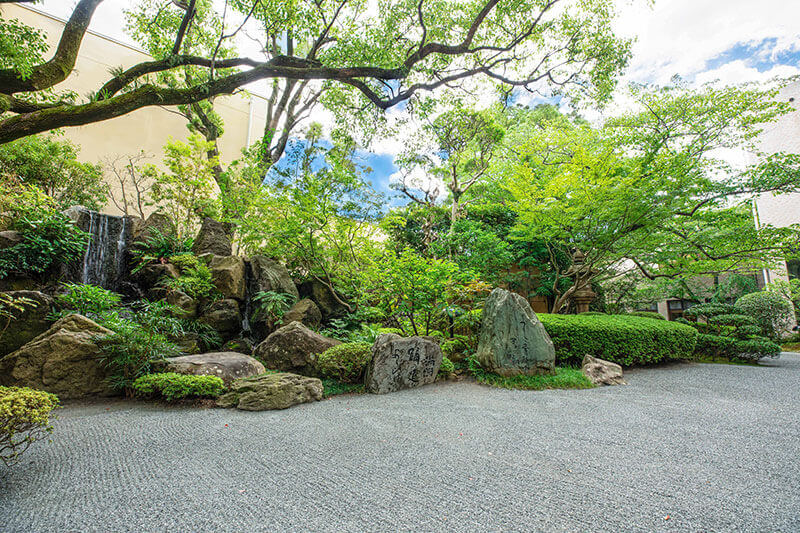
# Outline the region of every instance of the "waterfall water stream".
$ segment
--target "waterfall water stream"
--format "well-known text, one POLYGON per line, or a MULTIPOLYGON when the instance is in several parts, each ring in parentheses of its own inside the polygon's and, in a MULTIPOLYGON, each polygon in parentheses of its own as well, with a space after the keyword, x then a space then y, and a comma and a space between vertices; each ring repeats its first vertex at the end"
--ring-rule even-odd
POLYGON ((97 212, 79 208, 72 213, 77 226, 90 234, 90 239, 80 264, 70 269, 73 273, 70 278, 83 283, 95 285, 112 290, 116 290, 126 270, 126 257, 129 227, 129 218, 103 214, 97 212))

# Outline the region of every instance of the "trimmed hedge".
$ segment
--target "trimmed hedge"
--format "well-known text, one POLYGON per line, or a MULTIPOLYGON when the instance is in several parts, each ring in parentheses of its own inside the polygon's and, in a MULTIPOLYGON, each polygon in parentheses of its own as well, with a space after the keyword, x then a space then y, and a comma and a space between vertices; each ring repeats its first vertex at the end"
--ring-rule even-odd
POLYGON ((217 397, 225 391, 224 381, 219 376, 205 375, 189 375, 170 372, 144 375, 135 380, 132 387, 136 396, 151 398, 160 396, 169 402, 190 397, 217 397))
POLYGON ((626 366, 661 362, 666 360, 691 358, 697 341, 697 332, 694 328, 678 323, 626 315, 611 315, 603 316, 582 314, 576 315, 563 315, 539 314, 538 316, 554 343, 556 352, 556 364, 560 366, 579 366, 586 354, 626 366))

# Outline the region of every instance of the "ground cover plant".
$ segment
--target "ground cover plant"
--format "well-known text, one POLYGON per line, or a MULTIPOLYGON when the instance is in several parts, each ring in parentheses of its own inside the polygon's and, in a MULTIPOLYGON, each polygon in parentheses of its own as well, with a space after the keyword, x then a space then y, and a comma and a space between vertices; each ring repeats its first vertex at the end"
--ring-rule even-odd
POLYGON ((136 379, 131 386, 136 396, 147 398, 161 398, 170 402, 188 398, 215 398, 221 395, 225 390, 224 382, 220 377, 209 375, 188 375, 169 372, 143 375, 136 379))
POLYGON ((568 367, 557 367, 555 375, 544 375, 528 376, 522 375, 510 377, 505 377, 483 370, 475 361, 470 359, 469 368, 471 373, 479 383, 499 388, 529 390, 562 389, 586 389, 595 387, 580 369, 568 367))

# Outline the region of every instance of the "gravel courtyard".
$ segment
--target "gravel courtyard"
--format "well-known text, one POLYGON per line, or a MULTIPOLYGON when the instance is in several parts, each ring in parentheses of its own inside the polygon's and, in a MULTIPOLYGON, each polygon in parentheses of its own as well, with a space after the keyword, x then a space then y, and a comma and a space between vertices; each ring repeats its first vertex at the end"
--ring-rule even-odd
POLYGON ((683 364, 628 372, 628 386, 579 391, 505 391, 464 383, 448 383, 382 396, 343 397, 278 412, 253 413, 216 409, 167 409, 142 403, 72 404, 61 411, 52 443, 38 443, 12 471, 0 470, 0 528, 3 532, 128 531, 135 532, 284 531, 800 531, 800 355, 787 354, 763 367, 683 364))

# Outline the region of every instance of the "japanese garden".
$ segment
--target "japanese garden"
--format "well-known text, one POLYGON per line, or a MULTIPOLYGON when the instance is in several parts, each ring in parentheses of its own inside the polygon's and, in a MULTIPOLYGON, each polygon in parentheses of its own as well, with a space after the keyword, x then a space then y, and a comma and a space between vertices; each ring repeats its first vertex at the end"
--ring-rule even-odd
POLYGON ((738 37, 702 61, 706 70, 669 70, 645 55, 664 2, 595 0, 76 0, 66 7, 55 1, 0 0, 0 530, 5 531, 798 531, 800 502, 794 492, 800 436, 800 332, 800 73, 800 33, 772 25, 769 6, 759 15, 772 33, 738 37), (736 79, 726 79, 725 63, 755 66, 736 79), (639 31, 633 11, 655 22, 639 31))

